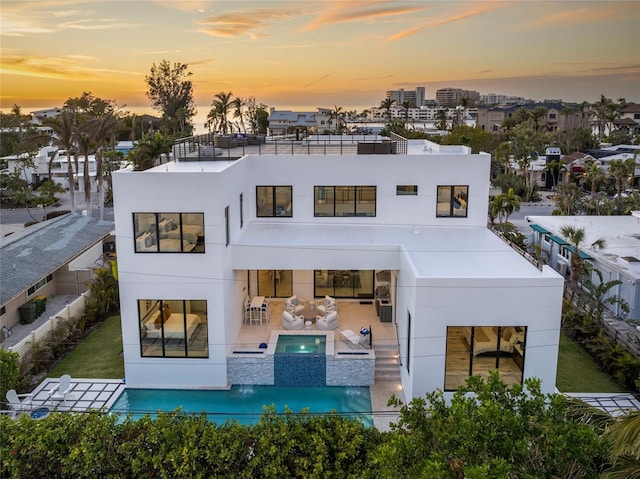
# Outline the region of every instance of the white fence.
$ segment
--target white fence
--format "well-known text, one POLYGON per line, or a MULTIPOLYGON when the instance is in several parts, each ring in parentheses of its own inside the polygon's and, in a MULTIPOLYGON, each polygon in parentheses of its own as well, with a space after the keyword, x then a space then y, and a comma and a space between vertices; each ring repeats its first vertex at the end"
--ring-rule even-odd
POLYGON ((30 369, 31 365, 24 364, 30 362, 31 352, 33 344, 42 340, 46 340, 55 332, 58 327, 60 322, 69 322, 73 320, 78 321, 84 313, 86 302, 90 294, 87 290, 78 298, 54 315, 48 320, 22 340, 8 349, 18 353, 23 367, 30 369))

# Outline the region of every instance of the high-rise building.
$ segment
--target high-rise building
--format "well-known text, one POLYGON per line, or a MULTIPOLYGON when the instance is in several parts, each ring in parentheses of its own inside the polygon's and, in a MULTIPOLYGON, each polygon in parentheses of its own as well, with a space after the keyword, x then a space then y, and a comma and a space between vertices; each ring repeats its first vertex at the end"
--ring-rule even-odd
POLYGON ((465 90, 457 88, 444 88, 436 91, 436 102, 438 106, 449 107, 454 107, 459 105, 462 98, 466 98, 468 101, 468 106, 474 106, 478 104, 480 99, 480 95, 479 92, 471 90, 465 90))
POLYGON ((409 103, 409 108, 414 108, 422 106, 425 98, 425 87, 416 87, 415 91, 408 91, 403 89, 395 90, 390 90, 386 92, 386 98, 390 98, 395 101, 395 105, 399 107, 403 105, 405 101, 409 103))

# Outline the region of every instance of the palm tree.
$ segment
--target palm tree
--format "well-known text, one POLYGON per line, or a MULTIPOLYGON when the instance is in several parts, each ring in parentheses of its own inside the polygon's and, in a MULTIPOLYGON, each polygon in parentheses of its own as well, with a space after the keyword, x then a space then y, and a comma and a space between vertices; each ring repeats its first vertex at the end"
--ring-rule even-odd
POLYGON ((436 114, 436 128, 440 130, 446 130, 447 128, 447 113, 446 109, 439 109, 436 114))
POLYGON ((635 171, 636 162, 635 158, 628 158, 626 159, 614 159, 609 164, 608 172, 614 179, 616 183, 617 195, 618 199, 621 199, 621 194, 630 180, 633 176, 635 171))
POLYGON ((405 123, 409 122, 408 121, 408 119, 410 103, 408 100, 405 100, 402 104, 402 108, 404 109, 405 119, 405 123))
MULTIPOLYGON (((65 149, 67 157, 67 173, 71 206, 71 211, 73 214, 76 210, 75 199, 75 183, 73 166, 71 160, 71 151, 74 145, 74 116, 70 111, 65 109, 55 118, 47 121, 44 123, 51 127, 54 133, 53 138, 53 144, 59 149, 65 149)), ((51 177, 51 165, 59 150, 56 150, 49 164, 49 177, 51 177)))
POLYGON ((207 116, 207 123, 214 126, 214 130, 217 126, 222 133, 226 135, 230 126, 230 122, 228 118, 229 113, 232 106, 232 92, 221 92, 213 96, 215 97, 211 104, 212 108, 207 116))
POLYGON ((240 97, 236 97, 231 103, 234 109, 233 116, 235 118, 239 118, 240 124, 240 128, 243 133, 246 133, 246 127, 244 121, 244 115, 243 108, 245 105, 245 100, 240 97))
POLYGON ((526 122, 526 121, 530 119, 530 112, 525 107, 521 107, 517 110, 516 110, 513 116, 517 123, 517 124, 521 124, 526 122))
POLYGON ((554 160, 549 162, 545 165, 544 169, 547 173, 552 175, 552 186, 554 190, 558 185, 560 177, 560 173, 566 171, 566 167, 561 160, 554 160))
POLYGON ((529 115, 533 123, 534 131, 538 131, 540 127, 540 120, 547 117, 547 109, 543 107, 538 106, 531 111, 529 115))
POLYGON ((585 181, 588 181, 590 184, 590 190, 592 199, 595 197, 596 191, 599 184, 605 181, 606 175, 604 171, 600 167, 599 161, 594 160, 590 159, 585 161, 585 170, 582 175, 585 181))
POLYGON ((336 122, 336 127, 335 131, 337 135, 342 133, 342 119, 344 115, 342 107, 335 105, 334 104, 334 108, 330 113, 330 119, 335 118, 336 122))
POLYGON ((92 141, 96 148, 95 154, 96 162, 96 184, 98 188, 100 211, 100 220, 104 219, 104 201, 105 193, 104 188, 103 155, 104 148, 109 145, 112 140, 118 125, 118 120, 112 112, 108 112, 92 121, 92 141))
POLYGON ((498 214, 498 217, 501 223, 507 222, 510 215, 520 210, 520 206, 521 200, 520 196, 516 195, 513 188, 509 188, 507 193, 501 193, 494 198, 496 205, 495 210, 498 214), (502 218, 504 215, 504 221, 502 218))
MULTIPOLYGON (((585 240, 585 232, 584 228, 576 228, 570 225, 566 225, 561 228, 561 233, 573 249, 571 256, 571 283, 574 291, 576 291, 579 278, 583 270, 583 261, 580 255, 580 244, 585 240)), ((592 246, 596 246, 603 249, 605 245, 605 240, 601 238, 593 242, 592 246)))
POLYGON ((596 102, 593 105, 594 112, 596 119, 598 130, 598 137, 599 141, 603 141, 604 133, 607 123, 607 118, 610 113, 612 109, 615 109, 615 105, 613 101, 607 98, 601 94, 601 98, 596 102))
POLYGON ((395 100, 389 97, 381 101, 381 106, 380 104, 381 109, 385 110, 385 117, 389 122, 391 115, 391 108, 396 104, 395 100))

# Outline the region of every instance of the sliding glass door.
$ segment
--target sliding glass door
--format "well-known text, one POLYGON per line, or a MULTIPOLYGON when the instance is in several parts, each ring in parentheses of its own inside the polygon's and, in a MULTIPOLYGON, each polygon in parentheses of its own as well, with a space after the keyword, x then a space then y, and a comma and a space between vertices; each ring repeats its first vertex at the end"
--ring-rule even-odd
POLYGON ((365 298, 369 299, 374 297, 374 270, 316 270, 314 273, 314 293, 315 297, 321 297, 327 295, 339 298, 365 298))
POLYGON ((281 297, 287 297, 292 296, 293 286, 293 274, 292 270, 257 270, 258 286, 258 293, 260 296, 281 297))

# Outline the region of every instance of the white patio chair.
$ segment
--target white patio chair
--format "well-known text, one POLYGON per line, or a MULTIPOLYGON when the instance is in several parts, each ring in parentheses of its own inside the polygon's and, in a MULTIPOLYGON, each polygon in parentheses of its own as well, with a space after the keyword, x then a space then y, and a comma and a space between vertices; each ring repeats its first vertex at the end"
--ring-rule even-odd
POLYGON ((15 417, 22 412, 27 412, 31 411, 33 405, 32 404, 33 394, 19 394, 13 389, 6 392, 6 397, 9 408, 13 411, 13 417, 15 417))
POLYGON ((48 392, 49 401, 63 401, 65 406, 67 399, 71 396, 71 392, 72 388, 70 375, 66 374, 61 376, 58 383, 48 392))

